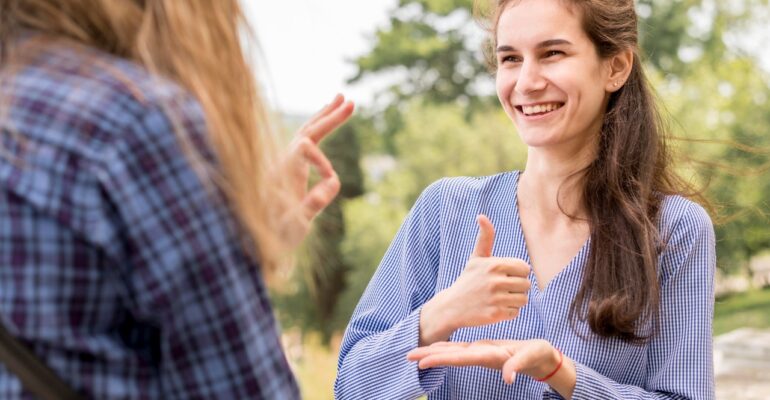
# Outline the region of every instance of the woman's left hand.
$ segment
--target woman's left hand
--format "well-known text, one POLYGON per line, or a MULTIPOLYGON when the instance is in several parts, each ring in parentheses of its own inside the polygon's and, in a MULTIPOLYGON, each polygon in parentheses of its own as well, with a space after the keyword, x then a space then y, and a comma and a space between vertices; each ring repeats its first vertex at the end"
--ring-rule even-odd
MULTIPOLYGON (((508 340, 486 340, 469 343, 463 342, 441 342, 428 346, 416 348, 407 354, 407 359, 411 361, 417 361, 419 369, 424 369, 441 366, 479 366, 501 370, 504 381, 509 384, 513 384, 516 374, 521 373, 537 379, 541 379, 558 370, 565 369, 574 369, 574 365, 547 341, 537 339, 520 341, 508 340)), ((549 381, 554 378, 559 378, 554 374, 549 381)), ((574 380, 571 386, 574 388, 574 380)))

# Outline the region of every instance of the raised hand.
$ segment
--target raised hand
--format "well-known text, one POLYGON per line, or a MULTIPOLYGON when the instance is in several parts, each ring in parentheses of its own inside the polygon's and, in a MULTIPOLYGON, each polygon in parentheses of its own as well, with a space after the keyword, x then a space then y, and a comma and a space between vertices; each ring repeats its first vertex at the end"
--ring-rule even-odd
POLYGON ((531 285, 528 279, 530 268, 522 259, 510 258, 492 257, 495 233, 494 228, 490 220, 485 215, 478 215, 479 232, 473 252, 461 274, 452 286, 440 292, 424 305, 420 315, 420 345, 427 345, 439 341, 447 340, 454 330, 464 327, 485 325, 515 318, 519 313, 519 309, 527 303, 528 293, 531 285))
POLYGON ((338 194, 340 187, 340 181, 330 162, 318 145, 323 139, 349 119, 354 109, 354 103, 345 100, 342 95, 337 95, 331 103, 325 107, 300 128, 290 146, 289 150, 278 174, 280 179, 284 179, 294 197, 289 203, 295 206, 284 211, 280 220, 285 242, 290 248, 298 245, 309 232, 311 222, 338 194), (311 166, 317 170, 321 179, 312 187, 307 189, 311 166))

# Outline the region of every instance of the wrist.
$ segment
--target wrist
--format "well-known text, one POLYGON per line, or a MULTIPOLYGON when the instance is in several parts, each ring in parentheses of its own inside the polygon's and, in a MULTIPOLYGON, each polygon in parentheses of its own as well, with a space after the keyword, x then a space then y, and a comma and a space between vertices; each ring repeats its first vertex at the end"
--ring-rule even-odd
POLYGON ((571 399, 576 385, 577 373, 575 364, 568 356, 563 356, 562 365, 555 374, 544 381, 547 384, 554 390, 567 400, 571 399))
POLYGON ((456 329, 452 323, 453 319, 443 301, 443 292, 441 292, 424 304, 420 313, 419 330, 420 330, 419 341, 419 346, 426 346, 436 342, 448 340, 450 336, 456 329))
POLYGON ((552 347, 551 355, 541 368, 538 376, 533 377, 536 381, 541 382, 547 382, 557 374, 561 369, 563 365, 564 361, 564 356, 562 352, 554 347, 552 347))

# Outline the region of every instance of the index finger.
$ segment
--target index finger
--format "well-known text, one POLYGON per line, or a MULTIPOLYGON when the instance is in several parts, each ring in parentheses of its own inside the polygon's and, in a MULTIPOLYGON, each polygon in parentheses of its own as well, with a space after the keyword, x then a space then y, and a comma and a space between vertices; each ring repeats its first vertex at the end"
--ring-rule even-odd
POLYGON ((315 122, 322 117, 326 115, 334 109, 338 107, 342 104, 344 100, 344 96, 338 93, 330 103, 326 105, 318 112, 311 117, 305 124, 305 126, 309 125, 315 122))
POLYGON ((510 276, 523 277, 528 277, 531 268, 526 262, 518 258, 506 257, 491 257, 489 262, 494 263, 494 271, 510 276))
POLYGON ((489 360, 489 355, 468 351, 456 351, 430 355, 423 358, 418 362, 418 367, 421 369, 426 369, 441 366, 454 366, 458 367, 467 366, 475 366, 487 364, 489 360))
POLYGON ((438 342, 427 346, 418 347, 413 349, 407 353, 407 359, 411 361, 416 361, 429 355, 447 352, 455 351, 469 347, 470 344, 465 342, 438 342))
POLYGON ((310 123, 302 130, 304 135, 312 140, 313 142, 318 143, 325 137, 348 120, 352 114, 354 109, 354 103, 349 101, 339 105, 335 108, 325 115, 321 116, 316 120, 310 123))

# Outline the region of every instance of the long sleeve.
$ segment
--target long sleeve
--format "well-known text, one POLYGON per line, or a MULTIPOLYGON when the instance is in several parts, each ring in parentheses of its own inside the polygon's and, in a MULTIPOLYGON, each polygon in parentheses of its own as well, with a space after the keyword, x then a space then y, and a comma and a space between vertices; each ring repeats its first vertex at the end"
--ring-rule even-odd
POLYGON ((419 198, 395 237, 361 299, 346 330, 340 352, 337 378, 335 384, 335 398, 342 399, 377 398, 400 399, 416 398, 435 389, 443 382, 445 369, 440 368, 419 372, 416 363, 406 361, 406 353, 419 345, 419 322, 421 306, 434 295, 440 253, 441 217, 441 180, 428 187, 419 198))
POLYGON ((127 259, 120 271, 125 287, 126 306, 137 320, 157 328, 157 370, 163 399, 206 398, 236 399, 247 398, 293 399, 300 396, 281 347, 274 318, 258 266, 247 256, 239 230, 221 195, 212 187, 208 187, 191 166, 167 116, 169 111, 174 112, 192 144, 199 147, 205 157, 212 157, 205 145, 205 125, 200 108, 192 98, 171 99, 165 107, 150 108, 133 124, 132 133, 121 136, 113 154, 104 155, 111 160, 103 178, 106 193, 114 204, 117 218, 125 224, 120 242, 127 259))
POLYGON ((716 263, 714 230, 708 214, 699 206, 691 202, 689 207, 672 231, 666 247, 661 257, 661 296, 659 333, 649 342, 646 386, 642 387, 620 384, 577 362, 577 380, 572 399, 711 399, 715 398, 713 366, 712 327, 714 296, 714 276, 716 263))

